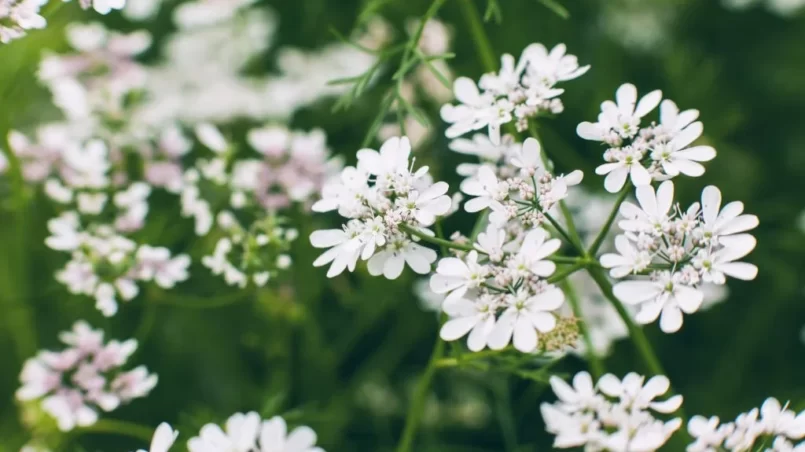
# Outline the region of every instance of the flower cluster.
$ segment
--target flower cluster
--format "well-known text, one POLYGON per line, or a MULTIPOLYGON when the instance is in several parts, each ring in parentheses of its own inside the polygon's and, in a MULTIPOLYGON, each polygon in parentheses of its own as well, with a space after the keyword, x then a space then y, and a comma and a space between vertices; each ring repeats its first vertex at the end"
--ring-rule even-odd
POLYGON ((227 421, 224 429, 215 424, 208 424, 202 427, 199 436, 190 439, 187 444, 189 452, 206 452, 223 450, 241 452, 325 452, 320 448, 315 446, 317 439, 316 433, 310 428, 306 426, 301 426, 289 431, 285 420, 279 416, 275 416, 267 420, 262 420, 256 412, 238 413, 231 416, 227 421))
POLYGON ((753 408, 750 412, 739 414, 733 422, 721 423, 718 417, 693 416, 688 423, 688 431, 695 441, 686 448, 687 452, 739 451, 762 450, 769 452, 797 452, 805 450, 805 440, 795 445, 794 442, 805 439, 805 411, 798 414, 784 406, 775 398, 767 398, 759 409, 753 408))
POLYGON ((461 183, 461 191, 470 197, 465 206, 466 212, 477 212, 487 208, 491 209, 490 220, 493 224, 500 226, 510 222, 514 224, 520 223, 526 227, 536 227, 545 222, 547 213, 568 196, 568 187, 574 186, 580 183, 584 175, 579 169, 566 175, 554 175, 546 165, 547 159, 543 157, 540 142, 533 138, 527 138, 522 144, 514 142, 507 134, 499 145, 494 145, 485 135, 474 135, 473 140, 457 139, 450 143, 451 149, 462 153, 478 155, 482 160, 482 164, 462 164, 457 170, 467 178, 461 183))
POLYGON ((469 78, 461 77, 455 80, 453 90, 459 105, 445 104, 441 110, 441 118, 452 125, 445 131, 448 138, 455 138, 471 131, 488 127, 491 140, 495 144, 500 143, 500 127, 514 120, 519 132, 528 128, 528 120, 542 114, 559 114, 565 109, 559 97, 565 90, 556 87, 557 83, 574 79, 586 73, 590 66, 580 67, 575 56, 566 54, 566 46, 559 44, 549 51, 542 44, 534 43, 525 48, 518 62, 512 55, 506 54, 501 58, 501 70, 497 73, 490 73, 483 75, 477 84, 469 78))
POLYGON ((318 230, 311 235, 310 240, 313 246, 319 248, 330 248, 314 262, 315 266, 331 265, 326 276, 333 277, 348 269, 353 271, 359 258, 368 261, 369 273, 395 279, 400 275, 406 264, 416 273, 427 274, 437 257, 434 251, 417 243, 419 236, 432 236, 433 232, 426 228, 433 225, 438 217, 449 213, 452 202, 447 194, 448 186, 445 182, 432 183, 427 166, 414 171, 409 160, 411 149, 408 138, 392 137, 383 143, 379 151, 368 149, 359 150, 357 167, 347 166, 337 179, 331 181, 324 186, 321 200, 313 205, 313 210, 319 212, 336 211, 348 220, 342 229, 318 230))
POLYGON ((654 413, 671 414, 682 405, 682 397, 678 395, 660 401, 656 399, 669 391, 671 382, 664 376, 655 376, 646 381, 644 377, 631 372, 621 380, 611 374, 603 375, 595 385, 587 371, 574 375, 572 387, 556 376, 551 377, 550 384, 559 400, 553 404, 543 403, 541 409, 547 431, 555 435, 554 448, 571 448, 584 446, 585 450, 620 452, 650 452, 659 449, 682 424, 680 417, 664 421, 656 418, 654 413))
POLYGON ((41 0, 0 0, 0 44, 6 44, 14 40, 25 36, 27 30, 44 28, 47 24, 46 20, 40 13, 40 8, 44 2, 41 0))
POLYGON ((622 189, 628 177, 636 187, 649 185, 652 180, 666 180, 682 174, 693 177, 701 176, 705 171, 700 162, 712 161, 717 152, 710 146, 689 146, 703 134, 702 122, 695 122, 699 114, 697 110, 680 111, 672 100, 664 100, 661 105, 662 93, 657 89, 637 100, 637 88, 631 84, 624 84, 616 91, 616 102, 606 101, 601 104, 601 112, 596 123, 583 122, 577 126, 577 134, 584 139, 602 142, 610 147, 604 153, 605 163, 596 169, 597 174, 606 176, 604 185, 607 191, 614 193, 622 189), (641 120, 658 106, 660 104, 660 123, 641 128, 641 120))
POLYGON ((223 236, 219 240, 212 255, 204 257, 202 263, 216 274, 223 275, 227 284, 245 287, 249 280, 262 287, 276 270, 286 268, 292 263, 287 251, 297 235, 296 229, 285 227, 286 221, 277 213, 295 203, 309 209, 313 196, 320 192, 325 181, 335 176, 342 165, 339 159, 330 159, 323 132, 316 130, 310 133, 294 132, 279 126, 270 126, 250 130, 246 135, 246 142, 255 152, 254 157, 238 153, 235 145, 226 140, 215 126, 204 123, 196 126, 196 136, 203 145, 212 152, 212 156, 198 158, 193 166, 184 172, 180 191, 182 214, 194 218, 196 235, 208 235, 215 223, 223 236))
POLYGON ((742 214, 744 208, 742 202, 732 202, 721 208, 721 193, 715 186, 707 186, 702 193, 701 204, 695 203, 684 211, 674 204, 674 187, 672 181, 665 181, 656 190, 650 185, 637 187, 636 194, 639 206, 625 201, 619 211, 624 218, 618 225, 625 233, 615 238, 617 252, 601 256, 601 265, 609 269, 612 277, 621 278, 631 275, 642 275, 636 280, 620 282, 614 286, 614 294, 625 303, 641 306, 635 320, 643 324, 651 323, 659 317, 661 329, 666 332, 677 332, 683 324, 683 313, 690 314, 699 310, 704 298, 704 293, 700 286, 704 283, 723 285, 727 276, 744 280, 754 279, 757 273, 757 266, 739 261, 753 250, 756 244, 755 238, 746 232, 759 224, 755 215, 742 214))
POLYGON ((142 365, 130 371, 122 371, 122 367, 137 348, 137 341, 132 339, 122 342, 113 340, 104 344, 102 330, 93 330, 86 322, 80 321, 75 323, 71 331, 61 333, 59 339, 69 347, 59 352, 43 351, 26 362, 20 376, 22 385, 16 393, 16 398, 22 401, 41 400, 42 409, 56 419, 60 430, 68 431, 78 426, 88 426, 97 422, 99 409, 106 412, 112 411, 122 404, 145 396, 156 386, 157 378, 142 365))
POLYGON ((563 292, 545 280, 556 270, 556 265, 547 258, 561 246, 559 239, 549 239, 546 230, 539 228, 531 230, 521 237, 510 238, 503 230, 491 225, 479 235, 474 246, 477 250, 470 251, 463 258, 447 257, 440 260, 435 273, 430 280, 431 290, 436 293, 448 293, 441 308, 451 317, 443 326, 440 333, 443 340, 452 341, 468 335, 467 344, 470 351, 479 351, 488 346, 494 350, 504 349, 511 341, 515 348, 526 353, 534 352, 540 345, 545 349, 545 341, 540 341, 541 336, 553 331, 558 325, 556 312, 564 302, 563 292))
POLYGON ((85 228, 76 212, 70 211, 47 222, 51 234, 46 240, 46 244, 53 249, 70 253, 71 259, 64 268, 57 273, 56 279, 67 287, 70 292, 94 297, 96 301, 96 308, 106 316, 114 316, 118 310, 118 297, 125 301, 130 301, 139 294, 138 281, 155 283, 162 288, 169 289, 188 278, 189 257, 185 255, 172 256, 167 248, 139 244, 118 233, 113 227, 103 224, 95 224, 85 228))

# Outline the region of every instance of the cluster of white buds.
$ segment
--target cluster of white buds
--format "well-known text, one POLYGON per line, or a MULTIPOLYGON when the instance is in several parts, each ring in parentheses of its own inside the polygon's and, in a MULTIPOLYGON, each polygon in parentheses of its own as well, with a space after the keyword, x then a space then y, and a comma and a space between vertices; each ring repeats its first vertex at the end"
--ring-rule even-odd
POLYGON ((759 225, 757 216, 743 214, 743 203, 735 201, 721 208, 721 193, 715 186, 708 186, 703 191, 701 204, 695 203, 684 211, 674 204, 674 187, 672 181, 665 181, 656 190, 650 185, 637 187, 636 193, 639 206, 625 201, 619 211, 624 218, 618 225, 625 233, 615 238, 617 252, 601 256, 601 265, 611 269, 610 275, 616 279, 632 275, 641 275, 634 280, 619 282, 614 287, 614 294, 625 303, 641 306, 635 318, 641 324, 653 323, 659 316, 661 329, 667 333, 678 331, 683 324, 683 313, 690 314, 699 310, 705 296, 700 286, 705 283, 724 285, 727 276, 744 280, 754 279, 758 270, 754 265, 738 261, 752 251, 756 244, 755 238, 746 232, 759 225))
POLYGON ((800 452, 805 449, 805 441, 793 444, 805 438, 805 411, 798 414, 788 408, 788 404, 782 406, 776 398, 767 398, 759 409, 755 408, 748 412, 739 414, 733 422, 721 423, 719 418, 715 416, 708 418, 698 415, 692 417, 688 424, 688 431, 695 441, 686 448, 688 452, 728 451, 732 452, 751 451, 776 452, 800 452))
POLYGON ((6 44, 14 40, 25 36, 28 30, 45 28, 47 24, 46 20, 40 13, 40 9, 44 2, 41 0, 0 0, 0 44, 6 44))
POLYGON ((504 54, 501 60, 501 69, 499 73, 490 73, 483 75, 477 84, 471 79, 462 76, 455 80, 453 90, 459 105, 445 104, 441 110, 441 118, 452 125, 445 131, 448 138, 455 138, 471 131, 488 127, 491 140, 496 144, 500 142, 500 130, 501 126, 514 120, 519 132, 528 129, 528 120, 543 114, 559 114, 565 109, 559 97, 565 90, 556 87, 557 83, 574 79, 586 73, 590 66, 580 67, 575 56, 567 54, 565 44, 559 44, 549 51, 542 44, 534 43, 525 48, 518 62, 512 55, 504 54))
POLYGON ((654 413, 669 414, 674 412, 682 405, 682 396, 677 395, 661 401, 654 400, 670 391, 670 382, 665 376, 655 376, 646 381, 644 377, 631 372, 621 380, 611 374, 603 375, 594 386, 591 376, 586 371, 574 375, 572 387, 556 376, 551 377, 550 384, 559 400, 552 404, 545 403, 541 405, 541 411, 548 431, 556 436, 553 446, 557 448, 569 448, 582 447, 588 451, 633 452, 651 452, 659 449, 682 424, 680 417, 664 421, 656 418, 654 413))
POLYGON ((451 143, 451 149, 467 154, 477 154, 482 160, 481 164, 464 164, 459 166, 459 172, 468 177, 461 183, 461 191, 472 198, 467 201, 464 208, 468 212, 477 212, 487 208, 491 209, 490 221, 499 226, 517 223, 527 228, 540 226, 546 219, 545 215, 559 202, 568 196, 568 187, 580 184, 584 174, 577 170, 565 175, 555 175, 546 168, 539 141, 533 138, 527 138, 521 145, 506 135, 500 145, 494 145, 485 135, 476 135, 473 140, 457 139, 451 143))
POLYGON ((707 162, 716 157, 716 151, 710 146, 689 146, 703 134, 702 122, 694 122, 700 114, 697 110, 680 111, 674 102, 666 99, 660 103, 663 94, 657 89, 637 100, 637 88, 631 84, 623 84, 616 92, 616 102, 606 101, 601 104, 601 112, 596 123, 584 122, 578 125, 577 132, 580 137, 589 140, 602 142, 609 146, 603 155, 606 162, 595 170, 598 175, 606 175, 604 187, 611 193, 618 192, 624 185, 628 177, 635 186, 649 185, 652 180, 666 180, 682 174, 693 177, 701 176, 705 171, 700 162, 707 162), (660 105, 660 123, 640 128, 641 120, 658 106, 660 105))
POLYGON ((226 236, 218 240, 212 255, 204 256, 201 262, 216 275, 222 275, 227 284, 244 288, 250 280, 257 286, 263 286, 281 270, 289 268, 292 262, 289 252, 291 243, 299 235, 296 229, 283 227, 286 222, 283 218, 271 215, 256 221, 247 229, 242 226, 232 212, 223 211, 217 215, 217 224, 226 236))
POLYGON ((51 234, 46 240, 46 245, 55 250, 69 252, 72 258, 61 271, 57 272, 56 279, 67 286, 69 292, 95 297, 96 307, 106 316, 116 315, 118 308, 118 297, 125 301, 131 300, 139 294, 138 282, 154 282, 159 286, 167 289, 188 278, 189 257, 185 255, 172 257, 170 251, 165 248, 140 245, 120 234, 111 225, 101 224, 92 224, 88 227, 83 226, 77 212, 71 211, 50 220, 47 224, 51 234))
POLYGON ((319 248, 330 248, 314 262, 315 266, 331 265, 326 276, 333 277, 348 269, 353 271, 359 258, 368 261, 369 272, 374 275, 382 274, 389 279, 397 279, 406 264, 416 273, 428 274, 437 256, 434 251, 417 243, 420 235, 433 236, 433 232, 426 228, 433 225, 438 217, 448 214, 451 208, 451 198, 446 195, 449 186, 443 182, 433 183, 426 166, 415 171, 410 160, 411 147, 408 138, 393 137, 387 140, 378 151, 370 149, 359 150, 357 167, 347 166, 336 179, 329 182, 323 187, 323 199, 313 205, 313 210, 319 212, 336 211, 348 220, 342 229, 318 230, 310 236, 312 246, 319 248))
POLYGON ((128 371, 121 370, 138 346, 134 338, 123 342, 113 340, 104 344, 102 330, 93 330, 86 322, 77 321, 71 331, 61 333, 59 339, 69 347, 59 351, 40 351, 37 356, 26 361, 20 376, 22 385, 15 395, 21 401, 41 400, 41 408, 56 420, 60 430, 68 431, 78 426, 91 426, 98 420, 98 410, 109 412, 134 399, 147 396, 157 383, 157 376, 149 373, 143 365, 128 371))

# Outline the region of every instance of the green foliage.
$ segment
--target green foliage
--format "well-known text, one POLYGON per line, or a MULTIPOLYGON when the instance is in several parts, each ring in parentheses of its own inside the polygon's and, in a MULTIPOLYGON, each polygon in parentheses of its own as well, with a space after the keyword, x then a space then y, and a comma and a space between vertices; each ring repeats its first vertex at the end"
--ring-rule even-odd
MULTIPOLYGON (((659 88, 682 107, 700 109, 707 141, 720 152, 703 177, 677 184, 685 205, 706 185, 715 183, 730 200, 739 199, 761 219, 757 249, 750 258, 761 270, 756 282, 733 282, 728 301, 686 319, 683 331, 669 337, 653 326, 644 328, 677 392, 685 396, 686 411, 731 417, 773 395, 800 407, 805 399, 805 347, 799 337, 805 318, 805 235, 796 227, 803 205, 805 86, 802 82, 805 34, 804 14, 784 19, 761 9, 733 13, 715 1, 677 0, 637 1, 473 0, 439 1, 352 0, 321 2, 315 15, 300 2, 267 1, 280 15, 279 43, 309 47, 339 39, 351 43, 350 32, 380 13, 398 30, 393 43, 378 53, 378 63, 367 71, 332 83, 351 85, 344 97, 300 111, 290 122, 296 129, 325 128, 331 148, 349 161, 359 147, 373 145, 377 131, 396 107, 437 130, 432 144, 419 152, 416 160, 456 188, 455 166, 467 159, 448 151, 436 105, 413 106, 402 98, 398 82, 422 64, 447 81, 415 47, 419 31, 411 36, 404 32, 404 20, 435 16, 449 23, 455 34, 453 52, 443 55, 455 73, 475 78, 498 64, 500 53, 518 54, 529 42, 564 43, 592 71, 566 87, 564 114, 540 122, 544 147, 554 151, 559 171, 583 168, 586 186, 600 191, 602 180, 591 171, 600 161, 602 149, 575 136, 576 123, 595 118, 601 101, 611 98, 619 83, 631 81, 642 90, 659 88), (487 48, 473 37, 480 26, 491 39, 487 48)), ((397 445, 418 378, 426 367, 438 328, 437 316, 421 309, 412 289, 416 277, 407 271, 395 282, 369 276, 364 269, 329 280, 312 263, 318 253, 305 240, 313 229, 333 226, 333 217, 294 212, 288 220, 301 233, 291 250, 293 268, 265 288, 237 291, 223 284, 194 259, 191 279, 172 291, 149 289, 110 320, 101 317, 86 298, 68 294, 52 277, 65 258, 43 246, 47 221, 54 213, 42 196, 13 177, 0 178, 0 388, 0 451, 17 450, 28 438, 29 409, 13 402, 22 363, 39 349, 58 347, 56 334, 80 318, 105 329, 109 338, 141 340, 135 361, 158 373, 161 381, 151 396, 116 411, 108 418, 153 427, 166 420, 180 429, 182 444, 206 422, 222 422, 236 410, 285 415, 291 424, 312 425, 327 451, 389 451, 397 445)), ((468 353, 461 345, 448 344, 445 356, 436 362, 431 389, 426 395, 424 420, 413 446, 416 451, 506 451, 549 450, 551 439, 543 430, 538 410, 549 375, 569 376, 587 365, 573 356, 558 360, 506 352, 488 356, 468 353)), ((11 127, 26 130, 55 117, 48 98, 35 79, 36 62, 44 50, 63 50, 64 24, 83 18, 74 2, 50 14, 51 27, 0 49, 0 137, 11 127)), ((179 217, 170 202, 155 203, 144 235, 179 252, 193 252, 190 221, 179 217)), ((96 430, 56 438, 59 450, 133 450, 146 445, 143 441, 96 430)), ((624 340, 603 363, 607 370, 620 375, 643 368, 638 350, 624 340)), ((445 221, 444 231, 471 234, 469 218, 460 214, 445 221)), ((110 25, 124 23, 118 15, 109 16, 110 25)), ((173 26, 161 18, 162 34, 173 26)))

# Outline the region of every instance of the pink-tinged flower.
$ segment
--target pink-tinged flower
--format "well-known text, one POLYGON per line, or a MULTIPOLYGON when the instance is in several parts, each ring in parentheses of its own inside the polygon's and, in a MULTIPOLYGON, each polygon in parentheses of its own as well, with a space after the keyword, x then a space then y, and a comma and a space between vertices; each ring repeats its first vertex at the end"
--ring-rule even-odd
POLYGON ((77 426, 90 426, 98 420, 98 410, 109 412, 132 399, 146 396, 156 384, 156 376, 148 373, 145 367, 141 366, 129 372, 120 371, 136 347, 136 341, 131 340, 123 342, 111 341, 107 345, 102 344, 103 332, 99 330, 92 330, 86 322, 78 321, 71 331, 60 334, 60 339, 71 347, 59 352, 41 351, 37 356, 26 361, 20 376, 21 386, 16 393, 17 400, 26 401, 41 399, 42 409, 55 418, 60 429, 67 432, 77 426))

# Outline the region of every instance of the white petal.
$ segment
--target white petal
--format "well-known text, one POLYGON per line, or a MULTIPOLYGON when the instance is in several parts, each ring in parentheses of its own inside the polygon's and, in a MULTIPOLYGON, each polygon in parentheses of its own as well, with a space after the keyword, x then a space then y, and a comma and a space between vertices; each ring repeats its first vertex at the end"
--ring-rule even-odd
POLYGON ((697 146, 680 151, 674 152, 673 157, 700 162, 705 162, 714 159, 716 155, 715 149, 709 146, 697 146))
POLYGON ((710 224, 714 224, 718 215, 721 203, 721 194, 718 188, 714 186, 706 186, 702 193, 702 213, 705 223, 710 224))
POLYGON ((681 327, 683 323, 683 317, 682 312, 677 306, 667 305, 662 310, 660 321, 660 327, 663 332, 668 333, 677 332, 681 327))
POLYGON ((703 130, 703 126, 701 122, 697 122, 690 125, 683 130, 671 141, 670 146, 675 150, 680 150, 686 147, 701 136, 703 130))
POLYGON ((675 395, 664 401, 658 402, 654 402, 650 404, 650 408, 656 412, 665 413, 671 413, 676 411, 681 405, 683 401, 683 397, 680 395, 675 395))
POLYGON ((737 263, 728 263, 719 265, 717 269, 725 274, 734 278, 744 280, 753 280, 757 276, 758 268, 752 264, 739 262, 737 263))
POLYGON ((606 190, 611 193, 616 193, 620 191, 624 185, 626 181, 627 176, 629 175, 629 170, 625 167, 621 166, 609 172, 609 173, 605 179, 604 184, 606 190))
POLYGON ((405 261, 403 257, 399 254, 395 253, 387 260, 384 266, 383 272, 384 276, 388 279, 393 280, 399 277, 403 270, 405 261))
POLYGON ((704 295, 700 290, 686 286, 677 286, 675 297, 677 303, 684 312, 688 314, 694 313, 698 310, 702 303, 704 295))
POLYGON ((647 185, 651 183, 652 178, 649 172, 640 163, 636 163, 631 166, 630 173, 630 177, 633 184, 637 187, 647 185))
POLYGON ((625 303, 630 304, 637 304, 651 299, 657 296, 659 289, 656 284, 657 283, 646 281, 625 281, 617 283, 613 288, 613 291, 616 297, 625 303))
POLYGON ((331 229, 329 230, 318 230, 313 232, 310 237, 310 241, 313 246, 317 248, 328 248, 342 243, 348 239, 347 235, 343 230, 337 229, 331 229))
POLYGON ((513 338, 514 347, 518 350, 525 353, 529 353, 535 350, 537 345, 537 334, 529 319, 524 316, 519 316, 515 324, 513 338))
POLYGON ((655 90, 643 96, 638 104, 634 114, 638 117, 641 118, 650 112, 655 109, 660 102, 662 97, 662 94, 660 90, 655 90))
POLYGON ((620 86, 616 92, 616 101, 620 113, 626 116, 632 116, 635 111, 635 107, 637 100, 637 89, 633 84, 627 83, 620 86))
POLYGON ((508 309, 503 313, 490 333, 488 340, 488 346, 494 350, 500 350, 506 347, 510 342, 514 329, 517 316, 517 312, 513 309, 508 309))

